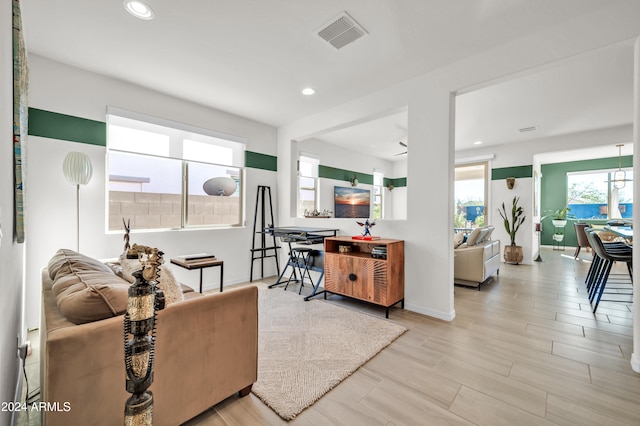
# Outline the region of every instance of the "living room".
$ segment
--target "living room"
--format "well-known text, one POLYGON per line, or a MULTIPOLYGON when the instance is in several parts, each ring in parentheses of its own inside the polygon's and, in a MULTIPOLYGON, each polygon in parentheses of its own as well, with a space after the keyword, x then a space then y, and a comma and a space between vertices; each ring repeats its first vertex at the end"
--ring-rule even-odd
MULTIPOLYGON (((602 46, 633 39, 640 31, 632 18, 638 6, 628 1, 618 8, 600 3, 573 16, 569 13, 554 26, 497 43, 486 50, 469 52, 454 62, 400 83, 390 85, 277 125, 243 117, 223 107, 206 107, 200 100, 190 101, 51 59, 37 53, 29 53, 29 107, 105 124, 107 107, 111 106, 238 136, 247 140, 246 151, 268 156, 278 163, 271 169, 246 167, 245 227, 225 229, 133 233, 132 240, 164 249, 169 257, 185 253, 212 252, 225 260, 225 282, 236 283, 248 280, 251 217, 258 183, 276 188, 274 200, 278 225, 338 226, 344 235, 360 233, 354 221, 297 218, 295 214, 296 150, 292 149, 292 141, 299 141, 373 117, 407 107, 412 144, 407 166, 406 220, 379 221, 374 230, 377 234, 406 240, 406 309, 444 320, 455 318, 452 256, 450 227, 425 227, 433 223, 450 223, 452 207, 434 210, 433 205, 452 205, 452 182, 441 177, 451 175, 455 154, 450 122, 452 93, 460 93, 488 85, 506 76, 516 74, 602 46), (595 36, 589 28, 603 28, 595 36), (562 35, 564 43, 558 43, 558 34, 562 35)), ((94 167, 93 180, 81 189, 80 250, 98 258, 114 258, 122 251, 122 232, 105 232, 105 147, 33 135, 29 139, 27 167, 26 218, 26 244, 11 243, 13 195, 9 185, 3 186, 2 213, 2 281, 12 283, 3 302, 6 321, 2 331, 3 348, 13 348, 17 334, 23 341, 26 329, 38 325, 40 292, 40 269, 59 247, 76 247, 75 190, 64 179, 60 168, 64 157, 69 151, 80 151, 88 155, 94 167)), ((489 148, 496 155, 491 167, 498 169, 532 165, 534 152, 561 151, 599 144, 601 140, 629 139, 628 127, 616 136, 604 129, 590 140, 576 137, 569 141, 548 140, 542 149, 538 140, 517 150, 489 148)), ((533 178, 525 177, 518 180, 516 194, 527 200, 526 208, 532 212, 533 178)), ((16 378, 17 372, 13 352, 7 349, 1 366, 4 377, 16 378)), ((501 180, 492 184, 492 205, 510 195, 501 180)), ((6 128, 2 128, 3 164, 12 164, 12 153, 6 128)), ((532 229, 522 235, 529 259, 534 258, 535 234, 532 229)), ((3 400, 13 399, 15 380, 3 384, 3 400)), ((25 32, 30 32, 28 7, 25 3, 25 32)), ((354 165, 352 170, 370 174, 370 167, 354 165)), ((12 167, 5 167, 3 182, 10 182, 12 167)), ((9 22, 8 7, 2 6, 2 20, 9 22)), ((194 277, 184 272, 183 281, 193 281, 194 277)), ((9 70, 10 61, 7 53, 3 66, 9 70)), ((11 82, 3 77, 3 87, 10 87, 11 82)), ((3 44, 3 52, 10 52, 8 42, 3 44)), ((494 211, 491 223, 500 223, 494 211)), ((10 122, 9 114, 2 113, 4 121, 10 122)), ((497 229, 495 238, 506 239, 497 229)), ((9 34, 8 24, 2 30, 9 34)))

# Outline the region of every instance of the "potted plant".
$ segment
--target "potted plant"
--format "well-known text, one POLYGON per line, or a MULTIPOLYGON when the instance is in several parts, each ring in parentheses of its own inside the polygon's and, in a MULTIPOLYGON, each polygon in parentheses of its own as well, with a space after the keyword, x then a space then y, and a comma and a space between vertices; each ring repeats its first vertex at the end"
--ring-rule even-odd
POLYGON ((514 197, 512 201, 512 207, 510 213, 506 209, 504 201, 499 212, 504 222, 505 229, 510 237, 510 245, 504 247, 504 256, 505 262, 519 264, 523 259, 523 251, 522 246, 516 245, 516 234, 520 227, 526 219, 523 208, 518 205, 519 197, 514 197))
POLYGON ((574 217, 569 213, 571 209, 566 204, 562 209, 556 210, 549 214, 542 217, 541 221, 545 219, 550 217, 553 225, 556 230, 553 236, 553 240, 557 242, 561 242, 564 238, 564 228, 566 225, 568 220, 574 217))

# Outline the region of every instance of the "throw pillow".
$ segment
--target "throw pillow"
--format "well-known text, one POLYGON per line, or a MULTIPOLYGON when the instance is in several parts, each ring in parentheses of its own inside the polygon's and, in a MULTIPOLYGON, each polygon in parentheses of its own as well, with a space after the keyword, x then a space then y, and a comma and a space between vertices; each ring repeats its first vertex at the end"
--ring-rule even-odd
POLYGON ((467 239, 466 244, 467 242, 467 246, 475 246, 479 241, 480 236, 482 231, 482 228, 475 228, 472 232, 467 239))
POLYGON ((100 320, 123 314, 127 307, 129 283, 115 275, 110 271, 78 270, 65 275, 59 273, 52 285, 52 292, 56 298, 56 302, 61 313, 70 321, 76 324, 81 324, 100 320))
POLYGON ((50 260, 48 263, 47 268, 50 278, 54 281, 60 276, 68 275, 78 271, 94 271, 111 272, 111 269, 103 263, 95 259, 69 249, 59 249, 50 260))
MULTIPOLYGON (((177 282, 172 272, 165 263, 160 268, 160 274, 157 286, 164 291, 166 303, 169 304, 184 300, 181 286, 177 282)), ((142 265, 138 259, 128 259, 126 256, 126 251, 120 257, 120 262, 122 269, 122 277, 131 283, 135 283, 135 278, 132 274, 136 271, 142 269, 142 265)))
POLYGON ((462 243, 463 243, 465 234, 461 232, 457 232, 459 233, 454 234, 454 249, 458 248, 462 243))
POLYGON ((485 228, 489 231, 488 232, 485 236, 484 240, 487 241, 491 240, 491 237, 493 232, 495 228, 496 227, 490 226, 489 226, 485 228))

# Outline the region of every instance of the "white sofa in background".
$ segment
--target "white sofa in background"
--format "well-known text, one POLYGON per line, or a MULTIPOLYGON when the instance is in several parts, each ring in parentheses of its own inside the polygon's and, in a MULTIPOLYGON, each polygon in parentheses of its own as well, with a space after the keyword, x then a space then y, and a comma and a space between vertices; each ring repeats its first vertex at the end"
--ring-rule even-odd
POLYGON ((491 226, 480 228, 475 228, 468 236, 466 242, 461 244, 456 241, 461 239, 457 234, 454 240, 454 283, 467 286, 479 287, 482 283, 487 281, 493 274, 498 274, 500 265, 500 240, 491 240, 491 234, 494 228, 491 226))

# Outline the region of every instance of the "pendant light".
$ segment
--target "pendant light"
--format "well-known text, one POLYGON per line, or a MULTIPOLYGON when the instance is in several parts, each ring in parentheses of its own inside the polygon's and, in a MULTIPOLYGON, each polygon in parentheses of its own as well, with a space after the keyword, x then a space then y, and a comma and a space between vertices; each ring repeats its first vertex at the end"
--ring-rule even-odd
POLYGON ((618 170, 614 172, 613 177, 613 187, 617 189, 621 189, 625 187, 627 181, 626 176, 626 172, 622 169, 621 164, 621 148, 625 145, 619 144, 615 146, 617 146, 619 150, 619 166, 618 170))

